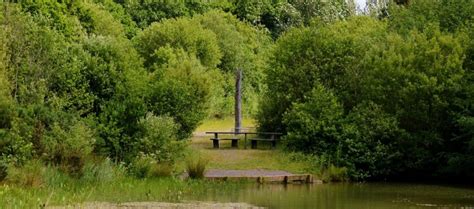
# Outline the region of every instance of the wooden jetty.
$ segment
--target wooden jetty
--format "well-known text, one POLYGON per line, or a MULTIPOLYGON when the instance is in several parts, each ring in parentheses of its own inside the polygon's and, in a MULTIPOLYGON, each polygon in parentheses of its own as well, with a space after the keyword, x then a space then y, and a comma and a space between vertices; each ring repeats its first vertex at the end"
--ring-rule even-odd
POLYGON ((322 181, 316 179, 310 174, 294 174, 284 171, 279 171, 259 170, 261 169, 253 170, 226 170, 212 169, 206 172, 205 178, 209 180, 235 181, 252 181, 260 183, 272 183, 295 184, 301 184, 322 183, 322 181))

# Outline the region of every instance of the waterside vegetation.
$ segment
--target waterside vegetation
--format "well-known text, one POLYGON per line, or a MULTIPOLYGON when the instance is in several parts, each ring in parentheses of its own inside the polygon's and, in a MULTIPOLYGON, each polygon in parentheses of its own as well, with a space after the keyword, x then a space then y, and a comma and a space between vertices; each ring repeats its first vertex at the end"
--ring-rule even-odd
MULTIPOLYGON (((237 169, 250 167, 287 168, 296 172, 309 172, 325 179, 341 181, 358 181, 421 178, 473 180, 474 167, 474 0, 400 0, 368 5, 364 11, 357 11, 352 0, 323 0, 167 1, 96 0, 34 1, 0 1, 0 183, 0 199, 20 207, 30 207, 48 203, 63 204, 94 200, 99 192, 105 201, 120 201, 115 192, 125 192, 124 200, 145 200, 147 196, 160 200, 179 198, 180 194, 207 185, 198 180, 181 181, 177 178, 187 165, 199 179, 206 167, 237 169), (233 111, 234 75, 236 69, 243 70, 243 105, 247 123, 259 131, 284 132, 278 151, 259 150, 246 152, 251 156, 261 156, 262 163, 225 164, 216 157, 219 153, 205 149, 199 158, 209 159, 208 164, 188 161, 196 156, 200 145, 189 142, 193 132, 222 127, 219 122, 197 129, 206 120, 221 118, 227 123, 233 111), (139 192, 126 192, 136 184, 139 192)), ((232 187, 232 184, 211 183, 210 186, 232 187)), ((222 150, 222 153, 241 154, 240 150, 222 150)))

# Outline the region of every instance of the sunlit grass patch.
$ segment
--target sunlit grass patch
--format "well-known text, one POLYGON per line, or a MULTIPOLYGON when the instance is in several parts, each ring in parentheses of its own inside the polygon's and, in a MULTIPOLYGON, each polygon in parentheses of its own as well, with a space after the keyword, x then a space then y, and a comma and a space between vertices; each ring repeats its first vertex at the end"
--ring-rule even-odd
POLYGON ((307 173, 312 170, 311 163, 307 160, 293 158, 287 153, 278 149, 272 150, 267 147, 262 146, 262 149, 251 149, 249 144, 245 150, 243 145, 239 143, 239 149, 231 148, 230 141, 224 141, 220 142, 221 149, 213 149, 211 140, 208 139, 211 137, 194 137, 191 141, 191 147, 190 145, 191 152, 198 152, 209 160, 208 168, 213 169, 235 169, 239 170, 246 169, 258 169, 279 170, 283 170, 295 173, 307 173))

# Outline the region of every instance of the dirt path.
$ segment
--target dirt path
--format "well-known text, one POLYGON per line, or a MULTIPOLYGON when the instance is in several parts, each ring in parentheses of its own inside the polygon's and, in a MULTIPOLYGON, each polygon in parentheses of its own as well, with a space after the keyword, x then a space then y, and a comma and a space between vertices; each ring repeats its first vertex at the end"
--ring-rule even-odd
POLYGON ((45 207, 51 209, 64 209, 68 208, 93 209, 190 209, 188 208, 197 209, 263 209, 263 207, 259 207, 245 203, 225 203, 203 202, 192 202, 176 203, 154 202, 139 202, 119 203, 97 202, 89 202, 81 204, 66 206, 57 206, 45 207))

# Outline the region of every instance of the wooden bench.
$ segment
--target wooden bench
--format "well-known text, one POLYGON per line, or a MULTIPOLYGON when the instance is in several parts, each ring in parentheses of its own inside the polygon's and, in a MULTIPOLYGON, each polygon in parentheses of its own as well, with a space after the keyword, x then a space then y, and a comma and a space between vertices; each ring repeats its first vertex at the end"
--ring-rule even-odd
POLYGON ((238 142, 239 138, 211 138, 210 140, 214 141, 213 142, 213 148, 217 148, 216 149, 220 148, 219 141, 222 140, 231 140, 231 147, 236 148, 238 148, 238 142))
POLYGON ((274 149, 276 146, 276 141, 277 141, 276 139, 272 139, 258 138, 252 138, 250 139, 251 143, 251 149, 257 149, 257 143, 258 141, 262 141, 271 142, 272 149, 274 149))
POLYGON ((257 141, 267 141, 271 142, 272 146, 272 148, 276 148, 276 143, 278 140, 278 136, 282 135, 282 133, 272 132, 245 132, 237 131, 239 132, 234 131, 230 132, 220 131, 213 131, 209 132, 206 132, 206 134, 213 134, 214 138, 209 139, 213 141, 213 147, 217 149, 218 148, 220 147, 219 142, 221 140, 230 140, 232 141, 232 145, 230 145, 234 148, 238 148, 238 140, 241 140, 235 136, 240 135, 244 135, 244 139, 245 141, 244 145, 246 150, 247 142, 247 135, 270 136, 269 138, 253 138, 251 139, 252 149, 256 149, 257 147, 257 141), (220 139, 219 134, 224 135, 233 135, 233 136, 225 138, 221 138, 220 139))
POLYGON ((251 149, 257 149, 257 142, 260 141, 271 142, 271 145, 272 149, 276 148, 276 143, 278 139, 276 136, 281 134, 277 133, 266 133, 266 135, 270 135, 270 138, 252 138, 250 139, 251 143, 251 149))
POLYGON ((209 139, 213 141, 213 148, 217 148, 216 149, 220 148, 219 141, 224 140, 231 140, 231 147, 236 148, 238 148, 238 142, 239 138, 235 137, 235 136, 234 132, 206 132, 206 134, 213 134, 214 136, 214 138, 209 139), (229 137, 225 138, 221 138, 220 139, 219 134, 226 134, 224 135, 234 134, 234 136, 229 137))

